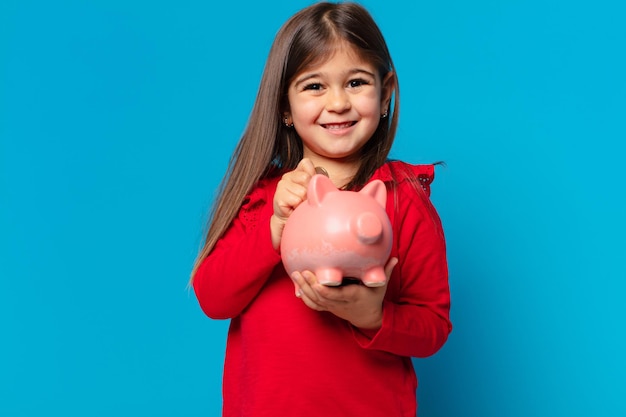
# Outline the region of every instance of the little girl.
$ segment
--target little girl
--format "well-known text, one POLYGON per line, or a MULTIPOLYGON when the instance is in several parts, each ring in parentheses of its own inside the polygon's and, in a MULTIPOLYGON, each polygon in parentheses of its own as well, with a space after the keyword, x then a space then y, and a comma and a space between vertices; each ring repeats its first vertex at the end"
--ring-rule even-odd
POLYGON ((387 159, 396 130, 399 106, 398 80, 384 38, 366 9, 354 3, 318 3, 299 11, 285 23, 276 36, 268 58, 249 123, 233 155, 216 200, 206 241, 192 272, 192 284, 203 312, 213 319, 231 319, 226 350, 223 385, 223 415, 260 417, 357 416, 378 417, 415 416, 417 382, 411 358, 431 356, 443 346, 452 327, 449 318, 450 301, 444 236, 439 219, 428 197, 434 173, 433 165, 412 165, 387 159), (388 285, 371 288, 360 284, 331 287, 320 285, 311 271, 299 271, 288 277, 280 260, 281 232, 291 212, 306 199, 307 184, 316 171, 320 166, 338 188, 357 190, 375 178, 385 182, 388 192, 387 211, 393 227, 394 239, 390 258, 385 268, 388 285))

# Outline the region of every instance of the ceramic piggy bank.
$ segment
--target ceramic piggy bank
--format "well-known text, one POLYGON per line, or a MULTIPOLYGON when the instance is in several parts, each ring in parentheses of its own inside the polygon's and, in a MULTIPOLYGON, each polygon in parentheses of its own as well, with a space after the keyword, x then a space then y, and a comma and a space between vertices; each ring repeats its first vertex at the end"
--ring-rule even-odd
POLYGON ((341 285, 344 278, 357 279, 369 287, 383 286, 386 282, 384 267, 390 255, 392 240, 392 228, 385 210, 387 193, 384 183, 378 179, 369 183, 359 192, 338 190, 327 176, 317 174, 312 177, 307 190, 307 200, 299 205, 290 216, 285 226, 281 241, 281 257, 287 273, 308 270, 316 274, 318 281, 322 284, 332 286, 341 285))

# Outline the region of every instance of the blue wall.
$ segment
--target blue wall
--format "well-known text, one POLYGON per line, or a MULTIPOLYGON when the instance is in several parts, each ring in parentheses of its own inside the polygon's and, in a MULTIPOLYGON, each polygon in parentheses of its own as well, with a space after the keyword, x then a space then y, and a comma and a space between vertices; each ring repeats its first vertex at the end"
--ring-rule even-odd
MULTIPOLYGON (((206 319, 185 287, 189 270, 201 242, 207 209, 230 154, 246 122, 273 34, 285 19, 309 1, 209 5, 203 1, 68 1, 2 0, 0 12, 0 416, 219 416, 221 372, 227 323, 206 319)), ((432 194, 447 231, 455 328, 446 346, 435 357, 417 361, 421 417, 611 416, 626 415, 626 370, 624 332, 626 176, 623 171, 626 105, 625 10, 619 0, 590 2, 545 0, 402 2, 364 1, 384 31, 398 68, 403 97, 401 126, 392 156, 412 162, 447 161, 447 168, 439 168, 432 194)))

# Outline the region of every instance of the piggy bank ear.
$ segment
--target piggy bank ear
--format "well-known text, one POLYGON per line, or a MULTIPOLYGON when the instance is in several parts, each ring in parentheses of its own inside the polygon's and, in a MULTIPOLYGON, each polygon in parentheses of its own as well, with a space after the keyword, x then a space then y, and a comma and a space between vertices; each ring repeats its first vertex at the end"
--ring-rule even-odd
POLYGON ((386 188, 384 184, 381 180, 374 180, 364 186, 359 192, 366 194, 372 197, 384 208, 386 208, 387 193, 386 188))
POLYGON ((308 186, 307 193, 307 200, 310 205, 319 206, 322 202, 325 196, 330 192, 334 192, 338 190, 329 178, 321 174, 315 174, 311 179, 308 186))

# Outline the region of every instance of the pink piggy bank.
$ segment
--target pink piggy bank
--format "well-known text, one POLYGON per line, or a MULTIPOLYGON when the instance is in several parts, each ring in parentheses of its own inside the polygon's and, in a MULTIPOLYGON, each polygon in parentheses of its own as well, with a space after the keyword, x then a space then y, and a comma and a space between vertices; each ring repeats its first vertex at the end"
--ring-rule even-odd
POLYGON ((369 183, 359 192, 338 190, 327 176, 317 174, 312 177, 307 190, 307 200, 299 205, 290 216, 284 228, 281 243, 281 255, 284 267, 290 276, 294 271, 310 270, 314 273, 321 284, 331 286, 341 286, 344 277, 360 280, 365 286, 374 287, 385 285, 386 281, 384 267, 390 255, 392 240, 392 228, 385 210, 387 192, 384 183, 378 179, 369 183))

